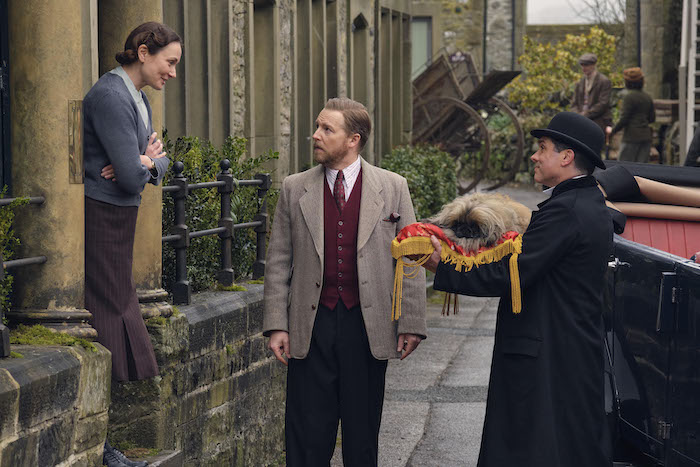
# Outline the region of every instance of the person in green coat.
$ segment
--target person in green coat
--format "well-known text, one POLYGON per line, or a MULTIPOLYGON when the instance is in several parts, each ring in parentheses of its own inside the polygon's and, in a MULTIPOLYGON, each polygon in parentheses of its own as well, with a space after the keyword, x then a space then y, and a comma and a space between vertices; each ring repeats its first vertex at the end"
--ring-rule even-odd
POLYGON ((624 131, 618 160, 648 163, 652 140, 652 130, 650 126, 655 120, 655 112, 652 98, 642 90, 644 83, 644 77, 642 71, 638 66, 623 70, 623 76, 625 81, 626 93, 623 99, 623 105, 621 117, 612 130, 612 134, 624 129, 624 131))

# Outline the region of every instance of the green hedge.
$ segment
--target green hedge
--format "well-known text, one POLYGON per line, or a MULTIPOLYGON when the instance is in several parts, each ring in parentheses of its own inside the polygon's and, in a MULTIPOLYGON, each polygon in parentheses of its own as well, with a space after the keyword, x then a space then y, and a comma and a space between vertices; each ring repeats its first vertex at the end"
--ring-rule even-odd
POLYGON ((383 157, 381 167, 404 176, 407 180, 417 219, 424 219, 437 213, 443 205, 453 200, 457 195, 455 163, 451 156, 437 147, 429 145, 419 145, 415 146, 401 146, 394 148, 390 154, 383 157))
MULTIPOLYGON (((246 139, 238 137, 229 137, 220 148, 215 148, 209 141, 195 137, 182 137, 173 142, 164 135, 165 149, 172 162, 181 161, 185 167, 183 173, 189 183, 216 181, 222 159, 228 159, 231 163, 231 172, 236 180, 253 179, 256 173, 266 173, 270 171, 268 162, 278 158, 278 153, 272 151, 256 157, 246 157, 246 139)), ((217 235, 193 238, 187 251, 187 266, 188 276, 193 292, 210 288, 216 283, 216 273, 220 268, 220 241, 217 235)), ((219 192, 215 188, 192 190, 186 199, 186 223, 191 232, 217 227, 220 216, 219 192)), ((251 273, 256 254, 256 235, 252 228, 235 231, 232 246, 232 261, 236 280, 247 276, 251 273)), ((259 209, 259 201, 257 197, 257 186, 235 188, 232 198, 232 213, 235 223, 252 221, 259 209)), ((163 286, 169 291, 175 280, 175 256, 173 247, 163 245, 163 286)), ((163 194, 163 233, 167 234, 174 222, 173 197, 169 194, 163 194)), ((268 213, 272 213, 275 208, 278 192, 271 189, 268 193, 268 213)), ((163 181, 164 185, 170 184, 173 174, 172 165, 163 181)))
MULTIPOLYGON (((3 261, 7 261, 13 258, 20 243, 14 232, 12 226, 15 215, 15 210, 17 207, 28 203, 28 198, 19 198, 9 205, 0 207, 0 247, 3 261)), ((9 311, 13 277, 11 274, 5 273, 4 278, 0 283, 0 307, 4 313, 9 311)), ((0 198, 4 198, 8 187, 4 187, 0 194, 0 198)))

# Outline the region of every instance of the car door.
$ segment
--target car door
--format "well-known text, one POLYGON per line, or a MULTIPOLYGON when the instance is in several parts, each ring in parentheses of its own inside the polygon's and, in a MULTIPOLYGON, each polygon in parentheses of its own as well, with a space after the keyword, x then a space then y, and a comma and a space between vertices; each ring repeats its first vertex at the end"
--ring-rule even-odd
POLYGON ((659 321, 659 299, 663 281, 670 282, 664 273, 674 273, 679 257, 615 236, 615 242, 611 292, 608 297, 608 308, 611 312, 607 341, 615 384, 616 402, 618 414, 618 435, 627 450, 631 449, 657 461, 663 462, 668 441, 663 429, 669 421, 669 366, 673 333, 673 326, 664 321, 659 321))
POLYGON ((672 347, 670 374, 670 439, 671 451, 668 456, 668 465, 675 467, 700 466, 700 265, 685 261, 677 263, 675 289, 675 330, 672 347))

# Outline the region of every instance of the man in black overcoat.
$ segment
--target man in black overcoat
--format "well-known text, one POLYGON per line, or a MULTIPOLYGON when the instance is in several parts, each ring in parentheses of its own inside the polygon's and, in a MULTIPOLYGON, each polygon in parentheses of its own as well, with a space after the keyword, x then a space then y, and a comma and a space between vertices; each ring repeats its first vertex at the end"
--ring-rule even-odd
POLYGON ((523 236, 521 253, 517 258, 523 307, 518 314, 511 310, 511 289, 508 259, 476 267, 467 272, 457 272, 454 266, 440 262, 440 244, 433 238, 436 250, 426 264, 427 269, 436 270, 434 289, 474 296, 500 296, 491 373, 479 462, 479 467, 610 467, 604 404, 604 392, 602 294, 608 257, 612 250, 613 224, 602 194, 591 174, 595 166, 605 169, 599 154, 604 142, 604 132, 590 119, 572 112, 562 112, 554 117, 546 129, 533 130, 531 134, 539 139, 539 149, 530 157, 535 165, 534 180, 551 188, 551 197, 540 204, 523 236))

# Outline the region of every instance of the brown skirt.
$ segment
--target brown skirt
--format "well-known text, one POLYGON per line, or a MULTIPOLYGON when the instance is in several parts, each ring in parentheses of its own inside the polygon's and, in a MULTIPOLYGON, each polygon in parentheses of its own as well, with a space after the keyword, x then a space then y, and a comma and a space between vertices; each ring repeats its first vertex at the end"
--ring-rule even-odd
POLYGON ((125 207, 113 205, 85 197, 85 308, 93 314, 91 324, 98 332, 97 341, 106 347, 112 354, 112 377, 119 381, 129 381, 142 380, 158 374, 158 368, 150 338, 141 314, 132 274, 133 249, 138 207, 125 207))

